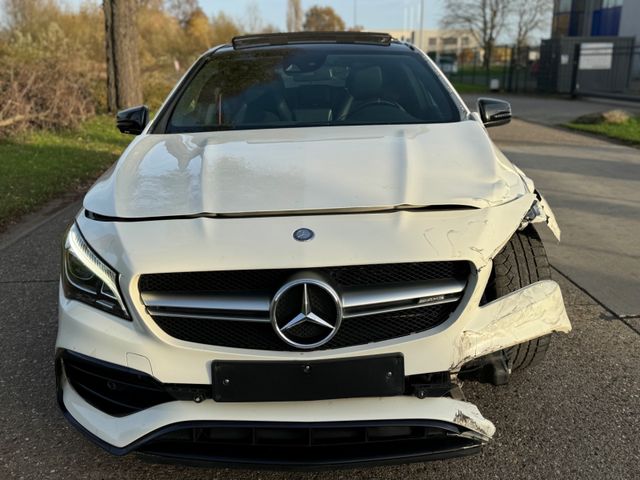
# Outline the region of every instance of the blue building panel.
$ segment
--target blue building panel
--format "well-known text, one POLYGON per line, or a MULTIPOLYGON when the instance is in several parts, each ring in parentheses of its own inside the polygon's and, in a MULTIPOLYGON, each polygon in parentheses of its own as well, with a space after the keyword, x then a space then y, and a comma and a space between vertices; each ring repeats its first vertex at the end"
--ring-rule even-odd
POLYGON ((591 36, 617 36, 619 33, 620 21, 621 17, 622 7, 618 6, 619 7, 606 8, 595 10, 592 15, 591 36))

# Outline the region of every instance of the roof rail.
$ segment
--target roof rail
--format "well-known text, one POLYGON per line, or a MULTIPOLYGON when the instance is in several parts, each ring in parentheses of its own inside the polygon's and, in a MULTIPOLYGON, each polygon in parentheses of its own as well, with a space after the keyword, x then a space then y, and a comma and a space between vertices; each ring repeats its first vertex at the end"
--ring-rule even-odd
POLYGON ((392 36, 387 33, 365 32, 292 32, 288 33, 275 33, 248 35, 233 37, 232 42, 233 48, 237 50, 240 49, 265 46, 307 43, 348 43, 369 44, 386 46, 390 44, 392 40, 392 36))

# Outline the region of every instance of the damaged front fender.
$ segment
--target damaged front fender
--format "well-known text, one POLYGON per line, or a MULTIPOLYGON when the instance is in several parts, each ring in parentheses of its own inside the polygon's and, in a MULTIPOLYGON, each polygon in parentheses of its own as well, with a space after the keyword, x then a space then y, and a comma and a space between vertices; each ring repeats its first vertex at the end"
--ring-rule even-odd
POLYGON ((478 313, 465 329, 459 338, 459 362, 455 367, 459 367, 470 360, 481 357, 554 332, 570 332, 571 326, 565 308, 559 285, 551 280, 544 280, 532 284, 480 307, 478 313))
POLYGON ((543 196, 536 190, 535 192, 536 199, 531 208, 523 220, 521 227, 521 230, 531 223, 545 223, 558 241, 561 241, 561 231, 554 214, 549 204, 543 196))

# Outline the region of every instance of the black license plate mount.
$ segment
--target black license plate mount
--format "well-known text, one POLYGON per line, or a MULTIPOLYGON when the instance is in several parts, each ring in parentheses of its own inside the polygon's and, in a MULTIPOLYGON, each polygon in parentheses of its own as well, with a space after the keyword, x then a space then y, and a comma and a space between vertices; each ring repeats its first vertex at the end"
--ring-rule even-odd
POLYGON ((218 402, 302 401, 360 397, 380 397, 402 395, 405 388, 403 355, 398 353, 381 355, 313 361, 212 361, 213 399, 218 402))

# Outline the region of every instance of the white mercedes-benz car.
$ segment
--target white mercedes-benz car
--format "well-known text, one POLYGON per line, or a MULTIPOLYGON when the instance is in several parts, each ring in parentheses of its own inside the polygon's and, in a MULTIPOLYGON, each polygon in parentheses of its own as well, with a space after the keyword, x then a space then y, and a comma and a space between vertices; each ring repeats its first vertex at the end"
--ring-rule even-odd
POLYGON ((151 122, 146 106, 118 113, 119 130, 137 135, 116 164, 91 188, 64 239, 56 359, 58 401, 67 419, 98 444, 117 456, 134 452, 175 461, 304 468, 425 460, 474 453, 494 435, 495 427, 462 395, 463 380, 505 384, 513 371, 537 363, 545 355, 552 333, 571 330, 558 284, 550 279, 549 263, 534 224, 547 224, 558 238, 560 234, 551 209, 529 179, 500 152, 487 135, 486 127, 507 123, 512 116, 508 103, 480 98, 477 113, 470 111, 431 60, 414 46, 377 33, 297 33, 239 37, 204 54, 184 76, 151 122))

